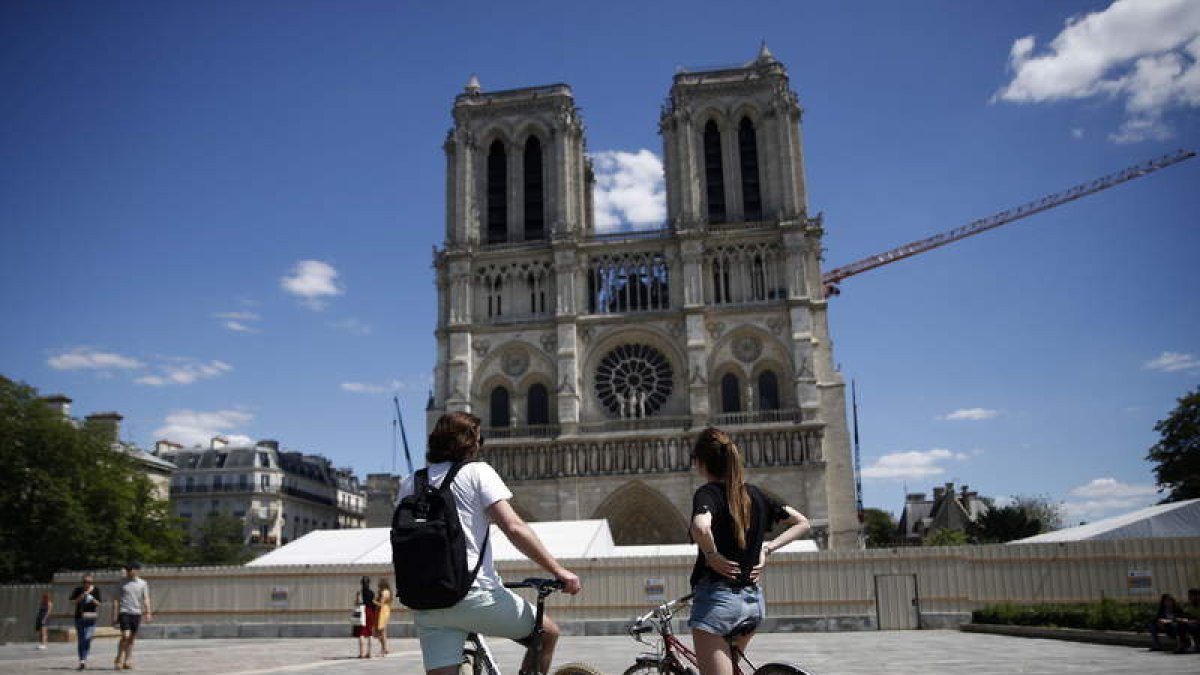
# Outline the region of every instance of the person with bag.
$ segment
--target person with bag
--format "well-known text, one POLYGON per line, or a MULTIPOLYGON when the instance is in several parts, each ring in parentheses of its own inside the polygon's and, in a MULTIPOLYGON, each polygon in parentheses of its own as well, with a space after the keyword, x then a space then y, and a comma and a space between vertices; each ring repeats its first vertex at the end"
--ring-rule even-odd
POLYGON ((73 590, 68 599, 74 604, 74 618, 77 640, 77 651, 79 662, 77 670, 86 670, 91 643, 94 636, 96 623, 102 600, 100 591, 94 584, 94 577, 91 573, 87 573, 82 576, 81 585, 73 590))
MULTIPOLYGON (((581 589, 579 577, 558 563, 509 503, 513 495, 493 468, 478 459, 483 444, 479 418, 466 412, 454 412, 440 416, 429 436, 426 467, 403 480, 393 517, 392 542, 397 598, 412 610, 427 675, 457 675, 467 634, 471 632, 521 641, 531 637, 535 623, 534 605, 504 587, 494 565, 489 540, 490 525, 494 523, 520 552, 564 584, 564 593, 577 594, 581 589)), ((541 664, 524 663, 521 668, 548 672, 559 632, 555 623, 545 618, 541 664)))
POLYGON ((358 658, 370 658, 371 652, 371 637, 373 636, 376 619, 375 595, 371 588, 369 577, 363 576, 360 580, 360 589, 356 596, 353 631, 353 635, 358 641, 359 651, 358 658))

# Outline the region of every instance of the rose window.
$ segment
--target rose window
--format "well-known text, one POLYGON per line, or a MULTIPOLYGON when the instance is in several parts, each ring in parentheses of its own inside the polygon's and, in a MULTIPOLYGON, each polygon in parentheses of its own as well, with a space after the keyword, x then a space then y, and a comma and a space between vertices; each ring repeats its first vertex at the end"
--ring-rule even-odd
POLYGON ((645 417, 659 410, 669 397, 673 388, 672 371, 670 364, 660 351, 647 345, 637 344, 625 344, 617 347, 604 356, 597 368, 595 383, 595 393, 602 403, 611 412, 622 418, 645 417))

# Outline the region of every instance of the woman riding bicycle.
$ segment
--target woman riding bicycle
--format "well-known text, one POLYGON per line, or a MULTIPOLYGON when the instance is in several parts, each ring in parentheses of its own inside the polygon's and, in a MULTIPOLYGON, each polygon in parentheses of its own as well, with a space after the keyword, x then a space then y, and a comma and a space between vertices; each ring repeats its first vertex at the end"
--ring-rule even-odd
POLYGON ((757 625, 766 615, 765 602, 758 584, 768 556, 774 551, 798 538, 810 528, 807 518, 792 507, 780 503, 744 480, 744 466, 740 450, 726 433, 711 426, 701 433, 693 448, 692 459, 701 476, 707 481, 693 496, 691 535, 699 550, 690 580, 694 595, 692 611, 688 624, 703 675, 727 675, 733 672, 734 658, 731 647, 744 651, 757 625), (781 520, 787 528, 769 542, 764 535, 781 520))

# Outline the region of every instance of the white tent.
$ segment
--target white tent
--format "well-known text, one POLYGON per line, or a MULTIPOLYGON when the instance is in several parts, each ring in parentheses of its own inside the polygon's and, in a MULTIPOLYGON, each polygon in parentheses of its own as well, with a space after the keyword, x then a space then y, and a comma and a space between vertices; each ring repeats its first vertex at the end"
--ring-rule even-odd
MULTIPOLYGON (((391 565, 390 528, 368 528, 364 529, 320 530, 311 532, 282 547, 249 562, 248 566, 348 564, 391 565)), ((558 559, 583 559, 637 557, 657 557, 677 555, 695 556, 695 544, 640 546, 618 546, 614 544, 607 520, 538 522, 529 524, 549 551, 558 559)), ((497 527, 492 526, 489 545, 496 561, 519 560, 524 557, 507 539, 497 527)), ((782 551, 817 551, 816 543, 810 540, 801 540, 784 547, 782 551)))
POLYGON ((1200 498, 1153 506, 1129 513, 1070 528, 1055 531, 1009 542, 1009 544, 1044 543, 1072 541, 1166 537, 1190 537, 1200 536, 1200 498))

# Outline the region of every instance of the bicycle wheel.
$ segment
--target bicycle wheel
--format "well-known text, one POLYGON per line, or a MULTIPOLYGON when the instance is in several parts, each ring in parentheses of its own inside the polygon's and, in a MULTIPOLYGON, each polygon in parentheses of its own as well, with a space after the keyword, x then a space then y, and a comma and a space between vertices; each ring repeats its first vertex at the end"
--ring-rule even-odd
POLYGON ((605 675, 602 671, 598 670, 591 666, 583 663, 569 663, 556 669, 553 675, 605 675))
POLYGON ((784 663, 769 663, 761 666, 754 670, 752 675, 811 675, 809 672, 793 665, 784 663))
POLYGON ((636 664, 624 671, 623 675, 688 675, 688 671, 670 663, 660 662, 655 663, 645 662, 636 664))

